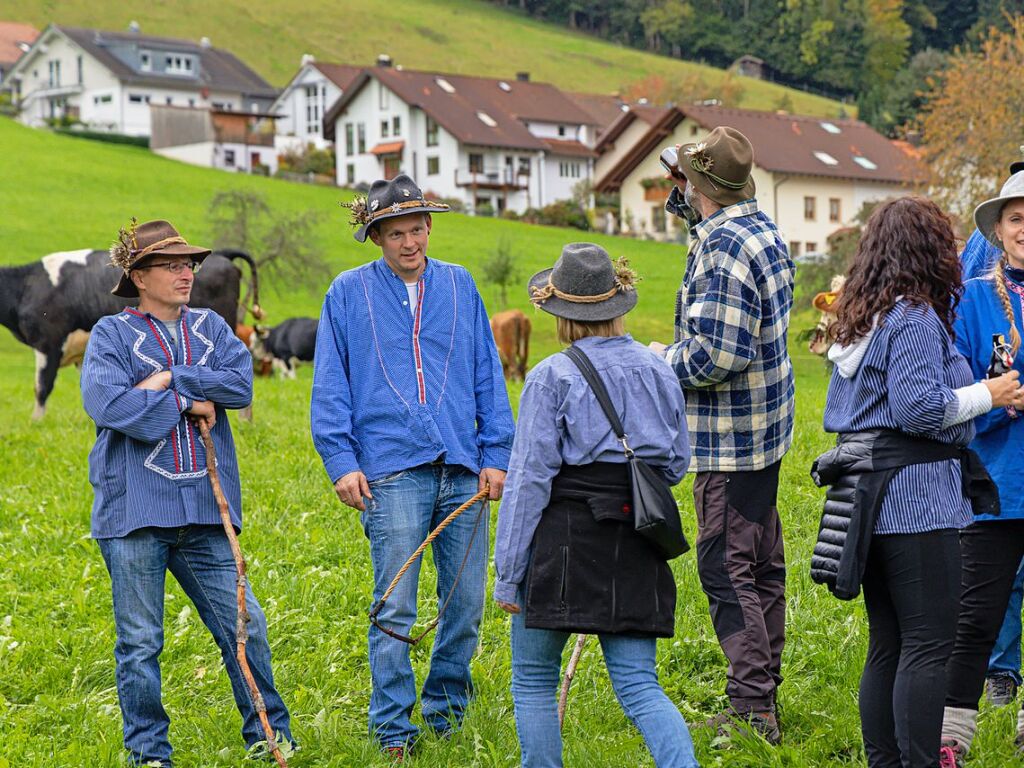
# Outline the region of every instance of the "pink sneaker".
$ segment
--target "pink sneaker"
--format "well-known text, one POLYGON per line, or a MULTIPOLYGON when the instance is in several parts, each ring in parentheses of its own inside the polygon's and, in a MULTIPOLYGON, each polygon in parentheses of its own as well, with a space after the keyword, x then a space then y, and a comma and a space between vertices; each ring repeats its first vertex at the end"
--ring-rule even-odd
POLYGON ((965 752, 960 744, 954 740, 943 744, 940 749, 939 758, 939 768, 963 768, 965 752))

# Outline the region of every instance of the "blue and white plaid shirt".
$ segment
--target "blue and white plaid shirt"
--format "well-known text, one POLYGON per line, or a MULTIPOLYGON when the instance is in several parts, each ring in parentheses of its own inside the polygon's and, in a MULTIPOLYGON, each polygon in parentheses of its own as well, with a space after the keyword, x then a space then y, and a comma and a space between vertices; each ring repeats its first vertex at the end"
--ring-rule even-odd
POLYGON ((774 223, 758 207, 755 199, 749 199, 721 209, 696 226, 683 283, 677 296, 675 315, 675 343, 666 350, 665 357, 674 370, 686 395, 686 410, 694 460, 690 470, 724 472, 758 470, 779 461, 791 445, 794 414, 794 375, 787 348, 788 315, 792 305, 795 267, 774 223))

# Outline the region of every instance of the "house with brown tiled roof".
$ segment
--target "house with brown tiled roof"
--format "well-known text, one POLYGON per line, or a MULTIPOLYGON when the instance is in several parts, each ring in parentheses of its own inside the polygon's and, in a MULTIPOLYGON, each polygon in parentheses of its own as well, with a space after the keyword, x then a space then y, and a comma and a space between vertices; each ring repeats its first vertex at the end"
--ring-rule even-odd
POLYGON ((324 122, 325 138, 335 142, 338 184, 352 186, 409 172, 424 190, 438 197, 459 199, 470 211, 520 212, 570 198, 577 183, 592 179, 597 119, 553 85, 530 81, 525 73, 507 80, 401 69, 384 60, 364 70, 328 113, 324 122))
MULTIPOLYGON (((776 221, 795 258, 825 250, 828 236, 851 223, 865 203, 909 194, 926 182, 925 170, 917 158, 861 121, 853 119, 834 119, 700 105, 670 107, 610 163, 603 163, 594 183, 596 191, 620 193, 620 229, 625 233, 667 240, 679 236, 679 221, 663 211, 670 188, 658 158, 664 147, 694 142, 718 125, 734 127, 748 137, 754 149, 754 178, 759 206, 776 221)), ((629 126, 618 135, 610 128, 598 149, 607 158, 610 142, 623 143, 629 126)), ((630 124, 643 128, 639 119, 630 124)))
POLYGON ((0 21, 0 90, 8 90, 9 88, 5 83, 6 77, 21 56, 28 50, 39 35, 39 31, 34 27, 28 24, 14 22, 0 21))
POLYGON ((333 144, 323 137, 323 119, 327 112, 348 90, 364 69, 357 66, 317 61, 313 56, 307 54, 302 57, 299 69, 284 88, 270 110, 279 116, 276 127, 278 149, 283 150, 312 144, 320 150, 333 144))
POLYGON ((92 129, 142 136, 150 135, 150 104, 266 113, 278 92, 229 51, 213 46, 206 37, 198 42, 142 34, 134 22, 126 32, 115 32, 50 24, 13 68, 11 78, 19 81, 19 120, 32 126, 44 126, 48 119, 66 117, 78 119, 92 129))

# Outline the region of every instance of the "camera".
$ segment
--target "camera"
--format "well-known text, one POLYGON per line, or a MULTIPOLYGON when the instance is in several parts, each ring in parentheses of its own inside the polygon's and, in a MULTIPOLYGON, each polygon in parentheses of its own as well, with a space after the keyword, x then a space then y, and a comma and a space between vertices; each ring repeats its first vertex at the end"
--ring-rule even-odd
POLYGON ((683 178, 677 167, 678 159, 677 151, 675 147, 670 146, 665 148, 661 153, 659 157, 659 162, 665 169, 669 173, 674 177, 679 179, 683 178))

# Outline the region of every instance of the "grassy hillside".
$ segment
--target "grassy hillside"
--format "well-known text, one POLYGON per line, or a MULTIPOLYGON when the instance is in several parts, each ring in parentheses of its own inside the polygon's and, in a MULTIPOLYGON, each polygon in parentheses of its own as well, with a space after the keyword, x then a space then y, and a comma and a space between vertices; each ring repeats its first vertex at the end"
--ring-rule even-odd
MULTIPOLYGON (((109 580, 97 548, 88 538, 91 493, 85 468, 95 429, 81 408, 76 371, 62 370, 46 419, 31 423, 32 353, 0 328, 0 654, 0 768, 113 768, 124 765, 115 685, 109 580)), ((342 507, 332 493, 309 437, 309 367, 294 381, 259 380, 253 424, 233 423, 241 466, 246 527, 242 540, 254 586, 267 612, 278 685, 291 708, 302 752, 290 762, 293 768, 385 766, 364 734, 369 682, 365 648, 371 570, 358 515, 342 507)), ((373 247, 356 245, 335 206, 338 192, 184 166, 135 150, 34 132, 0 118, 0 148, 6 167, 0 190, 3 240, 0 263, 22 263, 56 250, 106 245, 128 217, 169 217, 194 242, 206 237, 204 209, 214 191, 230 186, 256 187, 277 207, 331 211, 319 235, 338 269, 374 257, 373 247)), ((795 446, 784 462, 779 504, 787 539, 789 612, 781 694, 785 742, 777 749, 747 738, 718 750, 706 732, 693 730, 700 764, 728 768, 825 768, 864 765, 855 692, 867 641, 862 602, 840 603, 806 576, 822 498, 806 475, 811 459, 829 445, 820 427, 826 379, 822 362, 794 344, 798 395, 795 446)), ((180 588, 168 580, 163 689, 178 765, 226 768, 241 764, 239 722, 219 654, 180 588)), ((474 672, 478 694, 463 733, 445 743, 427 739, 415 763, 441 768, 508 767, 519 763, 511 705, 507 617, 488 600, 474 672)), ((691 723, 722 707, 725 663, 712 632, 692 553, 672 562, 679 589, 676 637, 659 643, 659 673, 666 691, 691 723)), ((596 644, 590 643, 575 681, 565 729, 566 765, 611 768, 652 766, 640 737, 617 708, 596 644)), ((578 232, 446 214, 437 217, 431 252, 477 270, 481 258, 503 233, 511 239, 522 262, 522 278, 554 261, 563 243, 581 237, 578 232)), ((640 305, 627 319, 639 340, 668 338, 683 254, 678 247, 596 236, 615 255, 629 255, 643 276, 640 305)), ((1002 768, 1013 763, 1014 712, 985 710, 970 765, 974 768, 1002 768)), ((274 322, 288 315, 316 313, 320 292, 296 292, 280 285, 265 301, 274 322)), ((556 350, 551 318, 531 310, 536 334, 531 360, 556 350)), ((687 534, 696 537, 688 481, 677 489, 687 534)), ((428 568, 420 601, 421 616, 435 615, 428 568)), ((412 653, 421 680, 430 658, 428 643, 412 653)), ((496 309, 493 292, 484 289, 490 310, 496 309)))
MULTIPOLYGON (((518 70, 530 71, 533 78, 574 90, 606 94, 654 73, 669 79, 699 74, 712 86, 724 76, 723 70, 636 51, 529 19, 477 0, 393 0, 384 4, 351 0, 285 0, 281 2, 178 0, 172 3, 116 3, 105 0, 0 0, 0 18, 32 23, 41 28, 49 22, 121 30, 134 18, 146 33, 197 39, 204 35, 240 56, 273 84, 280 87, 296 72, 303 53, 310 53, 323 60, 366 65, 374 62, 378 54, 387 53, 405 67, 510 78, 518 70)), ((839 109, 838 102, 743 77, 744 94, 740 106, 773 110, 788 93, 793 112, 834 117, 839 109)))

